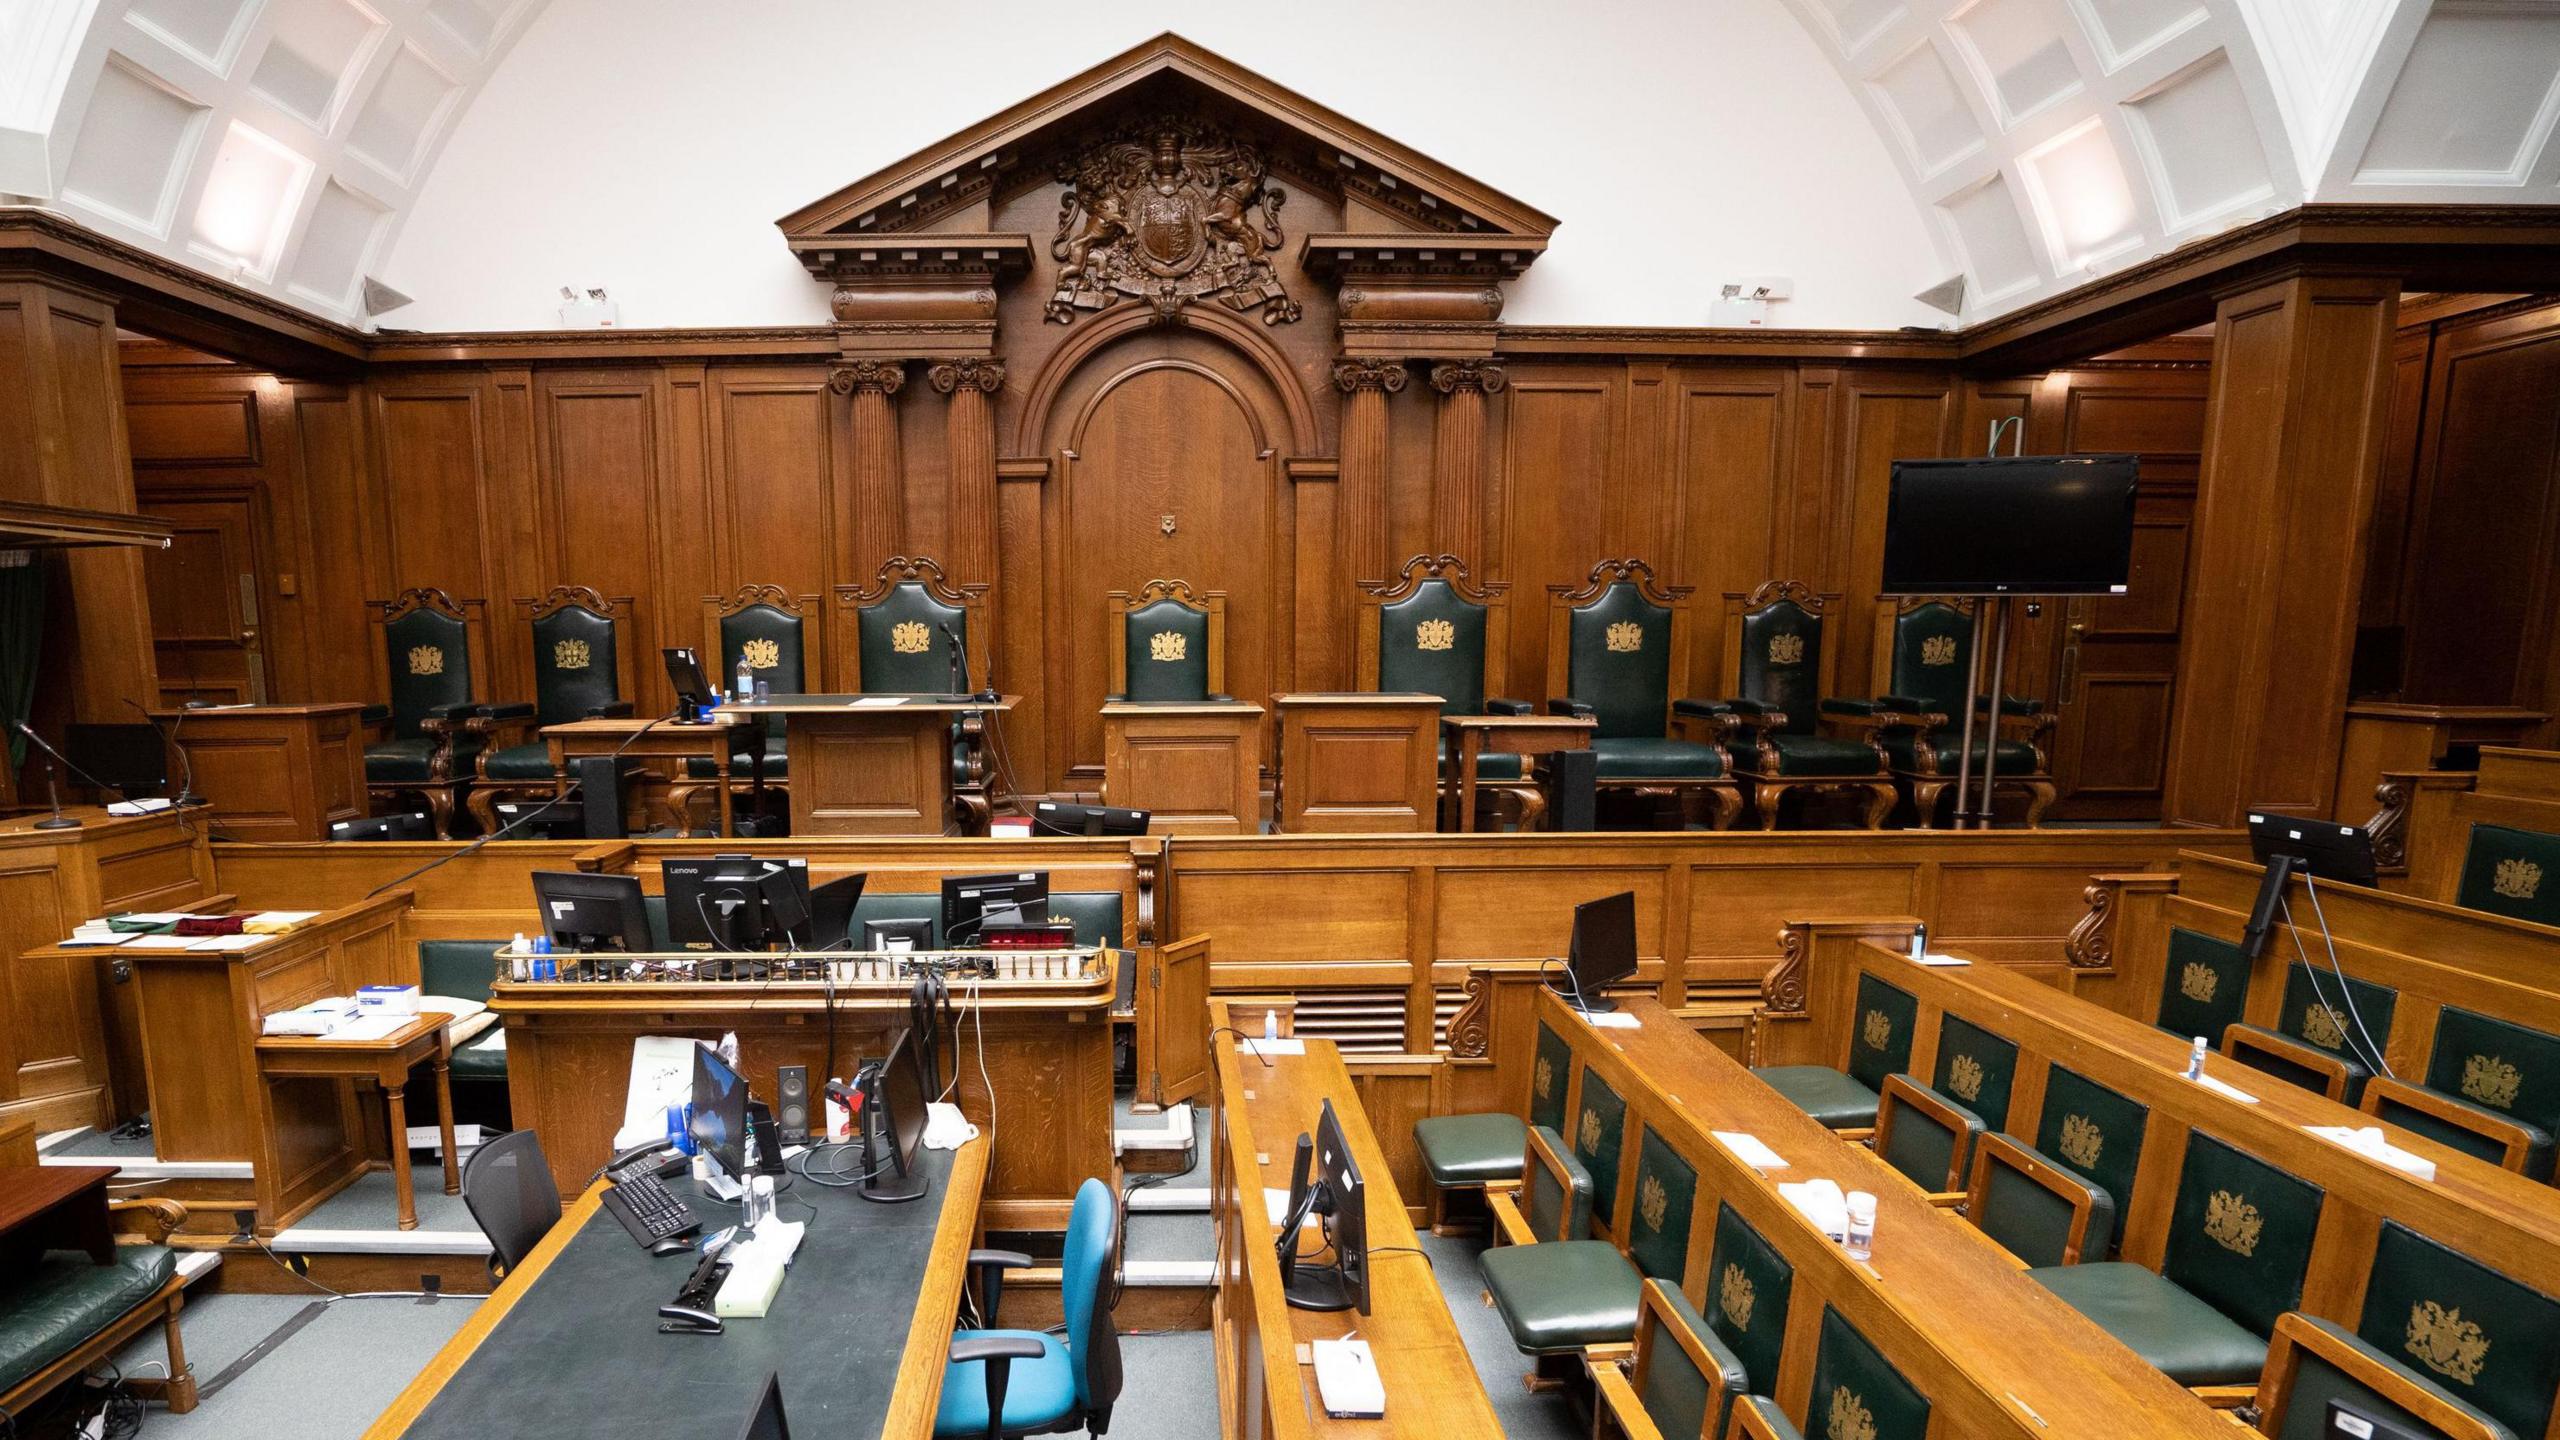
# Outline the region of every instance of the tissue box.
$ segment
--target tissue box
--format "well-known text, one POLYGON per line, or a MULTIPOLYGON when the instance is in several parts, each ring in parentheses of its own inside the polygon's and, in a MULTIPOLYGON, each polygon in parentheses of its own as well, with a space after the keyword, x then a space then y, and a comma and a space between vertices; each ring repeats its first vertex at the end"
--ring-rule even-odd
POLYGON ((415 1015, 420 1010, 420 989, 415 986, 366 986, 359 989, 356 998, 360 1013, 371 1015, 415 1015))

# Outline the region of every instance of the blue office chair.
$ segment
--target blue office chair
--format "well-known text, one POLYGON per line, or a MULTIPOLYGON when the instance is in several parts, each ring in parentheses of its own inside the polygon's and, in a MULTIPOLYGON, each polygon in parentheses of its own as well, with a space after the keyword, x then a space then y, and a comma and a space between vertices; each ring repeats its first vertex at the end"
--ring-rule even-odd
MULTIPOLYGON (((1073 1205, 1062 1258, 1065 1337, 1025 1330, 959 1329, 953 1335, 934 1430, 936 1437, 983 1437, 987 1440, 1084 1430, 1095 1437, 1105 1434, 1123 1379, 1117 1335, 1110 1310, 1119 1232, 1116 1197, 1106 1181, 1088 1178, 1080 1187, 1073 1205)), ((1017 1252, 972 1250, 968 1264, 979 1278, 982 1324, 995 1325, 1003 1271, 1028 1266, 1031 1258, 1017 1252)))

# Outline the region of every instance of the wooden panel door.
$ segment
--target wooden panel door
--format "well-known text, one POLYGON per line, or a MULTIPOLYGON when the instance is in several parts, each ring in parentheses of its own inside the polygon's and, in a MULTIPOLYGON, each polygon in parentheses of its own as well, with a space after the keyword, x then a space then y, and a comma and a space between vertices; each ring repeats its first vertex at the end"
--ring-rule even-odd
POLYGON ((200 490, 183 492, 146 491, 139 497, 143 512, 170 522, 174 536, 169 549, 146 551, 144 565, 162 704, 263 702, 269 693, 257 599, 263 589, 255 500, 248 492, 211 496, 200 490))
POLYGON ((1213 1083, 1209 1019, 1211 938, 1203 934, 1143 953, 1136 1000, 1138 1012, 1138 1100, 1167 1107, 1207 1093, 1213 1083))
POLYGON ((2055 818, 2148 819, 2161 814, 2178 652, 2192 501, 2181 497, 2166 501, 2138 500, 2129 589, 2122 597, 2076 597, 2065 602, 2058 719, 2051 758, 2060 798, 2048 814, 2055 818))

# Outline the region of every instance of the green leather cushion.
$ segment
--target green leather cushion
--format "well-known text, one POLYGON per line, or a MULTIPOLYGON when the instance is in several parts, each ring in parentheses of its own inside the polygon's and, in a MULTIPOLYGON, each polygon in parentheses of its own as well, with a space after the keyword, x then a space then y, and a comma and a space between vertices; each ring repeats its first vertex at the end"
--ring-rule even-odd
POLYGON ((2389 1037, 2397 998, 2397 990, 2373 982, 2346 976, 2342 987, 2340 977, 2324 966, 2317 971, 2298 961, 2287 967, 2287 977, 2277 1028, 2283 1033, 2319 1047, 2347 1062, 2351 1079, 2346 1103, 2354 1104, 2361 1098, 2362 1082, 2371 1071, 2366 1059, 2389 1037))
POLYGON ((1852 1436, 1859 1440, 1926 1440, 1931 1403, 1837 1310, 1826 1304, 1820 1322, 1808 1411, 1826 1437, 1852 1436))
POLYGON ((1615 1224, 1618 1175, 1627 1131, 1626 1101, 1598 1073, 1587 1066, 1583 1069, 1579 1112, 1571 1138, 1573 1155, 1590 1170, 1594 1214, 1607 1223, 1615 1224))
POLYGON ((1670 612, 1648 601, 1633 582, 1612 583, 1594 602, 1570 612, 1567 680, 1569 697, 1594 707, 1598 738, 1659 737, 1664 733, 1669 703, 1670 612))
MULTIPOLYGON (((1479 753, 1477 774, 1480 781, 1516 781, 1523 777, 1525 756, 1508 753, 1479 753)), ((1445 770, 1451 758, 1445 738, 1436 747, 1436 761, 1445 770)))
POLYGON ((1960 715, 1965 696, 1973 618, 1945 602, 1929 601, 1896 616, 1893 626, 1890 675, 1893 693, 1921 700, 1931 709, 1954 716, 1960 715), (1932 654, 1931 641, 1946 642, 1932 654))
POLYGON ((750 665, 751 676, 777 694, 806 693, 803 619, 773 604, 759 602, 748 605, 718 622, 721 652, 719 673, 706 677, 724 692, 734 688, 736 668, 750 641, 772 641, 773 665, 750 665))
POLYGON ((467 623, 429 609, 416 609, 385 625, 383 632, 394 738, 418 738, 422 719, 440 708, 467 703, 473 700, 467 623))
POLYGON ((583 719, 592 709, 620 700, 616 622, 573 603, 532 623, 536 713, 544 725, 583 719))
POLYGON ((1734 1397, 1750 1390, 1748 1371, 1679 1290, 1677 1277, 1651 1282, 1677 1323, 1706 1351, 1716 1374, 1712 1380, 1674 1336, 1664 1335, 1654 1340, 1644 1372, 1636 1381, 1640 1405, 1664 1437, 1722 1435, 1734 1397), (1707 1409, 1710 1391, 1720 1394, 1715 1414, 1707 1409))
MULTIPOLYGON (((2345 1402, 2365 1417, 2395 1422, 2418 1434, 2432 1435, 2441 1433, 2407 1410, 2380 1397, 2374 1390, 2317 1356, 2306 1352, 2296 1372, 2282 1424, 2273 1440, 2329 1440, 2328 1409, 2332 1400, 2345 1402)), ((2516 1432, 2423 1374, 2410 1373, 2408 1377, 2478 1426, 2492 1440, 2516 1440, 2516 1432)), ((2333 1321, 2306 1316, 2310 1324, 2372 1360, 2409 1372, 2391 1353, 2361 1340, 2333 1321)))
POLYGON ((2560 835, 2487 824, 2473 825, 2458 883, 2456 904, 2538 924, 2560 925, 2560 835))
POLYGON ((157 1292, 175 1273, 175 1256, 166 1246, 118 1246, 112 1263, 97 1266, 86 1253, 51 1251, 29 1270, 0 1281, 0 1388, 4 1392, 81 1345, 100 1330, 157 1292))
POLYGON ((1595 772, 1598 778, 1671 778, 1706 779, 1721 778, 1726 772, 1726 758, 1713 747, 1680 740, 1634 736, 1597 738, 1590 745, 1596 756, 1595 772))
POLYGON ((495 972, 494 954, 499 948, 512 942, 502 939, 484 940, 429 940, 418 943, 421 990, 426 994, 486 1002, 495 972))
POLYGON ((1773 1389, 1784 1351, 1793 1280, 1793 1265, 1729 1205, 1720 1201, 1707 1281, 1710 1325, 1745 1368, 1754 1392, 1773 1389))
POLYGON ((2048 1069, 2043 1110, 2034 1145, 2046 1158, 2099 1186, 2112 1200, 2108 1230, 2093 1229, 2083 1251, 2087 1258, 2105 1257, 2114 1248, 2113 1220, 2133 1195, 2148 1116, 2147 1108, 2058 1064, 2048 1069))
POLYGON ((1879 1093, 1887 1076, 1908 1070, 1919 1005, 1914 996, 1870 974, 1860 974, 1846 1073, 1879 1093))
POLYGON ((504 747, 490 752, 482 762, 481 774, 488 779, 498 780, 548 781, 554 778, 547 744, 536 742, 504 747))
MULTIPOLYGON (((941 627, 950 625, 965 646, 974 645, 965 609, 936 600, 922 583, 910 581, 894 585, 883 599, 856 612, 862 691, 873 693, 943 693, 950 688, 950 644, 941 627), (898 644, 900 625, 923 625, 924 647, 900 651, 898 644)), ((968 657, 973 666, 983 669, 984 658, 973 653, 968 657)))
POLYGON ((2243 1018, 2250 967, 2235 943, 2179 927, 2171 929, 2156 1026, 2182 1038, 2201 1036, 2216 1045, 2228 1026, 2243 1018))
POLYGON ((2140 1265, 2119 1261, 2031 1269, 2029 1275, 2172 1379, 2186 1386, 2244 1383, 2258 1378, 2266 1357, 2267 1341, 2230 1320, 2208 1303, 2140 1265))
POLYGON ((1123 623, 1123 642, 1126 647, 1126 699, 1133 701, 1199 702, 1209 697, 1209 615, 1166 597, 1127 613, 1123 623))
POLYGON ((2522 1434, 2546 1434, 2560 1385, 2560 1301, 2516 1281, 2498 1270, 2393 1221, 2383 1223, 2356 1333, 2407 1369, 2437 1383, 2522 1434))
POLYGON ((2161 1273, 2257 1335, 2266 1335, 2282 1313, 2297 1308, 2326 1192, 2319 1188, 2198 1129, 2189 1134, 2161 1273))
POLYGON ((1835 1129, 1873 1126, 1880 1101, 1877 1092, 1840 1071, 1827 1066, 1803 1065, 1756 1068, 1751 1072, 1824 1126, 1835 1129))
POLYGON ((450 1064, 451 1077, 458 1081, 504 1081, 507 1077, 507 1051, 503 1043, 503 1026, 494 1026, 454 1050, 450 1064))
POLYGON ((2018 1047, 2002 1036, 1953 1015, 1943 1016, 1936 1051, 1934 1088, 1984 1119, 1995 1131, 2007 1125, 2018 1047))
POLYGON ((2547 1132, 2560 1130, 2560 1036, 2449 1005, 2440 1011, 2426 1082, 2429 1087, 2487 1107, 2508 1118, 2547 1132))
MULTIPOLYGON (((1950 775, 1959 774, 1962 746, 1961 734, 1933 736, 1928 748, 1931 767, 1921 766, 1919 737, 1911 731, 1895 730, 1878 737, 1893 770, 1950 775)), ((2003 739, 1996 748, 1995 777, 2035 774, 2040 768, 2034 748, 2023 741, 2003 739)), ((1987 747, 1979 736, 1972 751, 1976 775, 1984 764, 1987 747)))
POLYGON ((1527 1119, 1531 1125, 1543 1126, 1560 1133, 1563 1127, 1568 1084, 1572 1065, 1570 1044, 1542 1020, 1538 1026, 1527 1119))
MULTIPOLYGON (((1863 741, 1779 732, 1768 737, 1777 752, 1777 775, 1790 777, 1875 776, 1884 773, 1877 752, 1863 741)), ((1733 748, 1735 768, 1759 771, 1762 761, 1754 747, 1738 744, 1733 748)))
POLYGON ((1604 1241, 1576 1240, 1498 1247, 1482 1253, 1481 1264, 1486 1285, 1519 1350, 1531 1354, 1561 1353, 1596 1344, 1623 1343, 1633 1338, 1643 1276, 1614 1246, 1604 1241))
POLYGON ((1952 1129, 1935 1117, 1911 1105, 1897 1105, 1891 1131, 1878 1148, 1882 1159, 1922 1188, 1932 1192, 1961 1187, 1975 1142, 1985 1129, 1982 1119, 1948 1096, 1929 1087, 1920 1086, 1932 1098, 1956 1112, 1962 1126, 1952 1129))
POLYGON ((1411 597, 1381 606, 1378 614, 1379 668, 1377 682, 1380 689, 1441 695, 1444 715, 1471 715, 1483 710, 1487 608, 1464 600, 1445 579, 1423 580, 1411 597), (1441 622, 1447 629, 1434 628, 1436 649, 1422 649, 1422 628, 1428 622, 1441 622))
POLYGON ((1522 1173, 1526 1143, 1526 1122, 1504 1111, 1428 1117, 1415 1123, 1413 1135, 1427 1175, 1433 1184, 1444 1187, 1479 1186, 1490 1180, 1516 1180, 1522 1173))
MULTIPOLYGON (((2243 1047, 2235 1056, 2242 1064, 2295 1086, 2318 1093, 2325 1093, 2328 1077, 2320 1070, 2294 1061, 2280 1051, 2243 1047)), ((2363 1083, 2372 1073, 2347 1051, 2323 1049, 2300 1036, 2242 1022, 2230 1028, 2236 1033, 2289 1042, 2296 1046, 2306 1047, 2341 1061, 2347 1072, 2346 1103, 2352 1105, 2360 1097, 2363 1083)))
MULTIPOLYGON (((2022 1262, 2032 1266, 2056 1266, 2065 1263, 2076 1204, 2072 1199, 2060 1195, 2008 1164, 1992 1163, 1987 1167, 1984 1192, 1967 1217, 2022 1262)), ((2035 1157, 2062 1173, 2089 1205, 2090 1219, 2082 1244, 2081 1259, 2102 1259, 2115 1222, 2113 1201, 2106 1191, 2040 1153, 2035 1157)))
POLYGON ((415 738, 395 739, 365 747, 364 755, 365 774, 368 782, 429 781, 437 741, 430 737, 420 736, 415 738))
POLYGON ((1742 648, 1737 677, 1739 696, 1786 713, 1786 733, 1811 736, 1818 722, 1820 659, 1824 628, 1822 620, 1792 600, 1780 600, 1742 619, 1742 648))
POLYGON ((1685 1277, 1692 1213, 1698 1182, 1696 1169, 1657 1132, 1647 1127, 1640 1140, 1636 1176, 1636 1194, 1624 1238, 1629 1257, 1646 1276, 1678 1286, 1685 1277))
MULTIPOLYGON (((779 734, 767 736, 763 752, 763 771, 767 779, 783 778, 788 774, 787 751, 787 736, 779 734)), ((734 755, 728 760, 727 773, 734 779, 749 779, 753 777, 751 752, 734 755)), ((717 773, 711 761, 693 756, 685 761, 685 773, 691 779, 711 779, 717 773)))

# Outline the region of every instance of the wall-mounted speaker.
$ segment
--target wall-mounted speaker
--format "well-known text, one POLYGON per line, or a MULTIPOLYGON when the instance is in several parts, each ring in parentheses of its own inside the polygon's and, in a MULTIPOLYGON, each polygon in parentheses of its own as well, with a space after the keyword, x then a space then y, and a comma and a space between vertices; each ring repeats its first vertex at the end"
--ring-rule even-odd
POLYGON ((806 1145, 810 1138, 810 1097, 807 1066, 798 1065, 778 1067, 775 1116, 782 1143, 786 1146, 806 1145))

